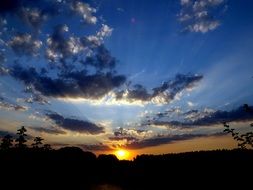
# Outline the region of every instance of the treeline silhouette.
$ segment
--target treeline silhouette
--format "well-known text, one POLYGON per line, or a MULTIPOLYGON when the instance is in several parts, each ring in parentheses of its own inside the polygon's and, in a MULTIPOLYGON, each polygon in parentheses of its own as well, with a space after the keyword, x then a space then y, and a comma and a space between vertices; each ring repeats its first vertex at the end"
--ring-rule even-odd
POLYGON ((217 188, 220 183, 224 185, 233 187, 237 186, 241 188, 251 184, 252 172, 253 151, 246 149, 223 150, 192 152, 176 154, 152 155, 139 155, 132 161, 125 160, 121 161, 114 155, 101 155, 97 156, 90 152, 86 152, 77 147, 66 147, 56 150, 52 149, 48 144, 43 145, 41 137, 35 137, 30 149, 27 143, 26 127, 21 127, 18 131, 15 141, 9 134, 2 139, 0 154, 0 187, 9 187, 7 189, 71 189, 75 190, 80 189, 105 189, 117 190, 120 189, 128 190, 155 189, 170 189, 173 187, 181 188, 210 187, 217 188), (206 185, 202 186, 203 182, 206 185))

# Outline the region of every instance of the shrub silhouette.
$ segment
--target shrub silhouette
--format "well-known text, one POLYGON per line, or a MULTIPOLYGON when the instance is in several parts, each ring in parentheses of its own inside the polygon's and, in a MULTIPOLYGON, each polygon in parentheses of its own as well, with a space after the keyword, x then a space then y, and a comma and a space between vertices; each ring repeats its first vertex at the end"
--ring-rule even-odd
POLYGON ((8 150, 13 146, 12 142, 13 144, 13 140, 11 135, 6 135, 2 140, 2 142, 0 146, 0 149, 4 150, 8 150))
POLYGON ((44 144, 43 148, 42 146, 43 150, 48 151, 52 150, 52 148, 50 144, 44 144))
POLYGON ((27 135, 25 134, 27 130, 26 130, 24 126, 21 127, 21 128, 17 130, 18 132, 17 131, 18 138, 14 141, 18 143, 15 145, 17 148, 26 148, 27 146, 25 143, 27 142, 26 137, 27 135))

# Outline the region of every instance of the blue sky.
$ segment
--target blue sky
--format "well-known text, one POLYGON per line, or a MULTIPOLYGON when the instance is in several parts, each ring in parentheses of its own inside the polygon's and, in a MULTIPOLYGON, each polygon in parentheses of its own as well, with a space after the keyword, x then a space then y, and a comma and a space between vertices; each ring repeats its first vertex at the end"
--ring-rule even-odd
POLYGON ((63 144, 77 145, 90 150, 109 150, 121 147, 136 149, 159 146, 181 141, 213 136, 218 138, 223 128, 221 121, 229 121, 241 131, 253 119, 252 114, 244 113, 241 106, 245 104, 252 105, 253 65, 252 61, 253 39, 253 24, 252 1, 220 0, 137 0, 103 0, 99 1, 65 0, 43 0, 32 2, 25 0, 4 0, 0 4, 0 123, 2 134, 15 132, 20 125, 26 126, 34 136, 41 135, 49 142, 56 145, 63 144), (150 143, 154 138, 156 143, 150 143))

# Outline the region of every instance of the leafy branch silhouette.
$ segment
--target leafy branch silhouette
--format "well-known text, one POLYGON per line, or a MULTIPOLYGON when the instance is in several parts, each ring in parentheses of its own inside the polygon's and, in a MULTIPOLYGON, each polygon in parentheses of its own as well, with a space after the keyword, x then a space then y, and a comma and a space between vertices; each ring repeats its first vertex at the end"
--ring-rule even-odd
MULTIPOLYGON (((230 128, 230 125, 226 122, 223 123, 223 124, 225 128, 224 131, 224 132, 229 133, 232 135, 233 139, 237 141, 238 143, 238 147, 242 149, 246 149, 248 144, 252 149, 253 147, 253 132, 249 132, 241 134, 239 132, 235 132, 235 130, 234 128, 230 128)), ((244 104, 244 110, 247 112, 252 112, 252 109, 246 104, 244 104)), ((251 122, 250 127, 253 127, 253 123, 252 124, 251 122)))

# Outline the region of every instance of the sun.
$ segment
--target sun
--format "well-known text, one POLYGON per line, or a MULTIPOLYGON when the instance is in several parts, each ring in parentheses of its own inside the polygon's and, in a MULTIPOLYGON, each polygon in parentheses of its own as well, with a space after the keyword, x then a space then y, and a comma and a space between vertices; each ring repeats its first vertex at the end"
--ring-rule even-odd
POLYGON ((116 151, 114 152, 116 153, 114 153, 119 160, 125 160, 129 159, 129 157, 130 153, 126 150, 120 149, 116 151))

